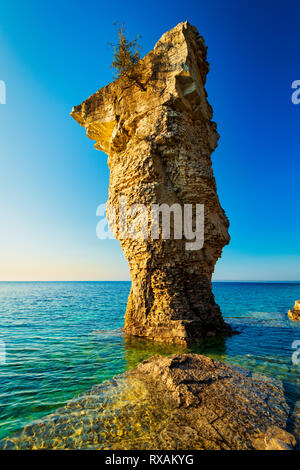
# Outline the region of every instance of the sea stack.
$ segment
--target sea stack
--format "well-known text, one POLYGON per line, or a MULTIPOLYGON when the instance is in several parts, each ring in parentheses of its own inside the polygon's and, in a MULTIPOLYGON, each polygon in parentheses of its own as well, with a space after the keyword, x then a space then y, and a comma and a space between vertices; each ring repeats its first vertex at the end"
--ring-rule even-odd
POLYGON ((129 264, 132 283, 125 318, 125 333, 159 341, 184 344, 209 336, 231 334, 231 329, 224 321, 213 294, 211 280, 215 265, 230 237, 228 233, 229 222, 220 204, 210 156, 215 149, 219 138, 205 88, 206 77, 209 70, 205 43, 196 28, 185 22, 165 33, 150 52, 135 65, 135 80, 121 77, 98 91, 81 104, 73 108, 71 115, 86 131, 88 137, 96 141, 95 148, 107 154, 110 173, 108 216, 111 230, 119 241, 129 264), (120 231, 120 201, 126 201, 127 211, 134 204, 144 205, 150 214, 153 205, 179 205, 183 210, 185 205, 193 205, 193 228, 195 228, 195 205, 204 205, 204 245, 199 249, 188 250, 185 238, 175 239, 174 232, 175 219, 171 219, 171 239, 152 239, 149 222, 146 236, 134 239, 124 235, 124 225, 120 231), (116 216, 111 215, 113 206, 116 216))
POLYGON ((300 300, 296 300, 295 303, 294 308, 289 310, 288 313, 289 318, 296 321, 300 321, 300 300))

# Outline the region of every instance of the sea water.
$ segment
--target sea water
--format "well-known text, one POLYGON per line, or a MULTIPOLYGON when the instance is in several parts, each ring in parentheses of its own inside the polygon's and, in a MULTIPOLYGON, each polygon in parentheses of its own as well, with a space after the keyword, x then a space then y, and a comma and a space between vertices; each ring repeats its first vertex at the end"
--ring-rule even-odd
MULTIPOLYGON (((61 407, 69 400, 99 383, 135 366, 144 359, 156 354, 169 354, 186 351, 183 347, 170 346, 137 339, 126 340, 121 334, 130 286, 129 282, 3 282, 0 285, 0 342, 1 346, 0 369, 0 439, 17 431, 27 424, 61 407)), ((216 359, 266 374, 283 381, 286 397, 292 407, 299 401, 300 382, 299 378, 300 366, 295 349, 295 342, 300 340, 300 322, 291 321, 286 314, 300 296, 300 283, 261 283, 215 282, 213 286, 214 294, 226 320, 240 334, 224 339, 211 339, 193 346, 188 350, 201 353, 216 359)))

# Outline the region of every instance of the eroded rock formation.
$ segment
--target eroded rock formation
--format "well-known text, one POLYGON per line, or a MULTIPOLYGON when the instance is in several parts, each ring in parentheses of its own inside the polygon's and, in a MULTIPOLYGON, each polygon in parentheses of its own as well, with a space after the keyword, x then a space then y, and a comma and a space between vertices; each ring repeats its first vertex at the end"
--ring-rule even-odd
POLYGON ((288 313, 289 318, 296 321, 300 321, 300 302, 298 299, 295 303, 294 308, 289 310, 288 313))
MULTIPOLYGON (((283 385, 278 381, 243 369, 230 366, 201 355, 183 354, 164 358, 156 356, 144 362, 131 371, 99 385, 77 398, 72 400, 56 412, 35 423, 28 425, 17 435, 4 439, 0 444, 0 449, 71 449, 182 450, 233 450, 256 449, 266 450, 293 449, 296 444, 296 439, 287 429, 290 408, 285 398, 283 385)), ((293 427, 295 434, 299 436, 299 421, 293 427)))
POLYGON ((231 331, 224 321, 211 289, 211 279, 214 268, 224 246, 229 243, 228 220, 219 202, 211 161, 211 155, 217 145, 218 135, 204 86, 209 68, 206 58, 207 50, 203 39, 194 27, 185 21, 162 36, 152 51, 145 56, 135 67, 135 79, 120 78, 100 90, 78 106, 73 108, 71 115, 86 131, 88 137, 96 141, 95 148, 108 154, 108 163, 110 170, 109 203, 116 211, 116 219, 110 216, 110 226, 121 245, 129 264, 132 283, 125 319, 125 332, 133 335, 144 336, 161 341, 183 343, 210 335, 227 334, 231 331), (186 250, 186 239, 175 239, 171 230, 171 239, 152 239, 148 228, 148 239, 131 239, 121 234, 119 211, 120 196, 126 198, 128 208, 135 204, 144 204, 150 213, 153 204, 180 204, 204 205, 204 244, 202 249, 186 250))

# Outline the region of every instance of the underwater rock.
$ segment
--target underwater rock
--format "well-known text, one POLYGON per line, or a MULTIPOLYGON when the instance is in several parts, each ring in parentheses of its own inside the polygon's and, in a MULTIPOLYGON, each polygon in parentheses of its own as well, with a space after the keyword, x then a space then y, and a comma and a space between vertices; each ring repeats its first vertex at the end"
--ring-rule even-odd
POLYGON ((300 302, 298 299, 295 303, 294 308, 289 310, 288 313, 289 318, 296 321, 300 321, 300 302))
POLYGON ((125 318, 125 333, 158 341, 183 344, 208 336, 231 334, 231 329, 224 321, 213 294, 211 280, 215 265, 230 237, 228 233, 229 222, 220 204, 210 156, 215 149, 219 138, 205 88, 206 76, 209 70, 206 45, 195 27, 185 21, 163 35, 152 51, 136 64, 131 78, 123 76, 98 91, 81 104, 73 108, 71 115, 86 131, 88 137, 96 141, 95 148, 108 154, 108 163, 110 170, 110 179, 107 215, 111 230, 119 241, 129 264, 132 283, 125 318), (167 207, 170 232, 163 235, 161 226, 153 237, 151 213, 155 205, 162 209, 167 207), (192 215, 185 217, 184 209, 188 206, 193 209, 192 215), (202 232, 197 230, 197 222, 205 220, 202 232), (199 206, 204 207, 204 219, 196 211, 199 206), (179 219, 172 218, 170 212, 179 211, 179 219), (137 238, 130 237, 130 226, 137 238), (147 219, 141 207, 146 208, 147 219), (174 234, 175 224, 178 234, 174 234), (127 221, 128 211, 131 215, 127 221))
POLYGON ((283 385, 279 381, 196 354, 179 354, 168 357, 155 356, 130 371, 92 388, 89 392, 69 402, 63 408, 39 421, 27 426, 18 434, 1 441, 0 449, 103 449, 126 450, 194 450, 293 449, 297 443, 295 437, 287 431, 287 426, 290 409, 285 399, 283 385))
POLYGON ((290 450, 295 447, 297 443, 295 437, 291 434, 275 426, 271 426, 267 431, 265 438, 266 450, 290 450))

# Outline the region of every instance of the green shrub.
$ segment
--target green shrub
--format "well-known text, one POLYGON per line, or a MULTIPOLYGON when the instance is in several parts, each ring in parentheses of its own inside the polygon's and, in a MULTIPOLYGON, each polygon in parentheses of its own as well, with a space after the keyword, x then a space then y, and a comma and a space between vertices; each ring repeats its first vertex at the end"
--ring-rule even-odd
MULTIPOLYGON (((128 78, 132 78, 133 67, 140 59, 140 55, 139 51, 141 48, 138 42, 139 34, 134 40, 130 41, 127 38, 124 23, 118 28, 118 44, 110 44, 114 51, 114 55, 112 63, 112 68, 116 69, 117 75, 116 79, 121 76, 127 76, 128 78)), ((118 26, 117 22, 115 25, 118 26)))

